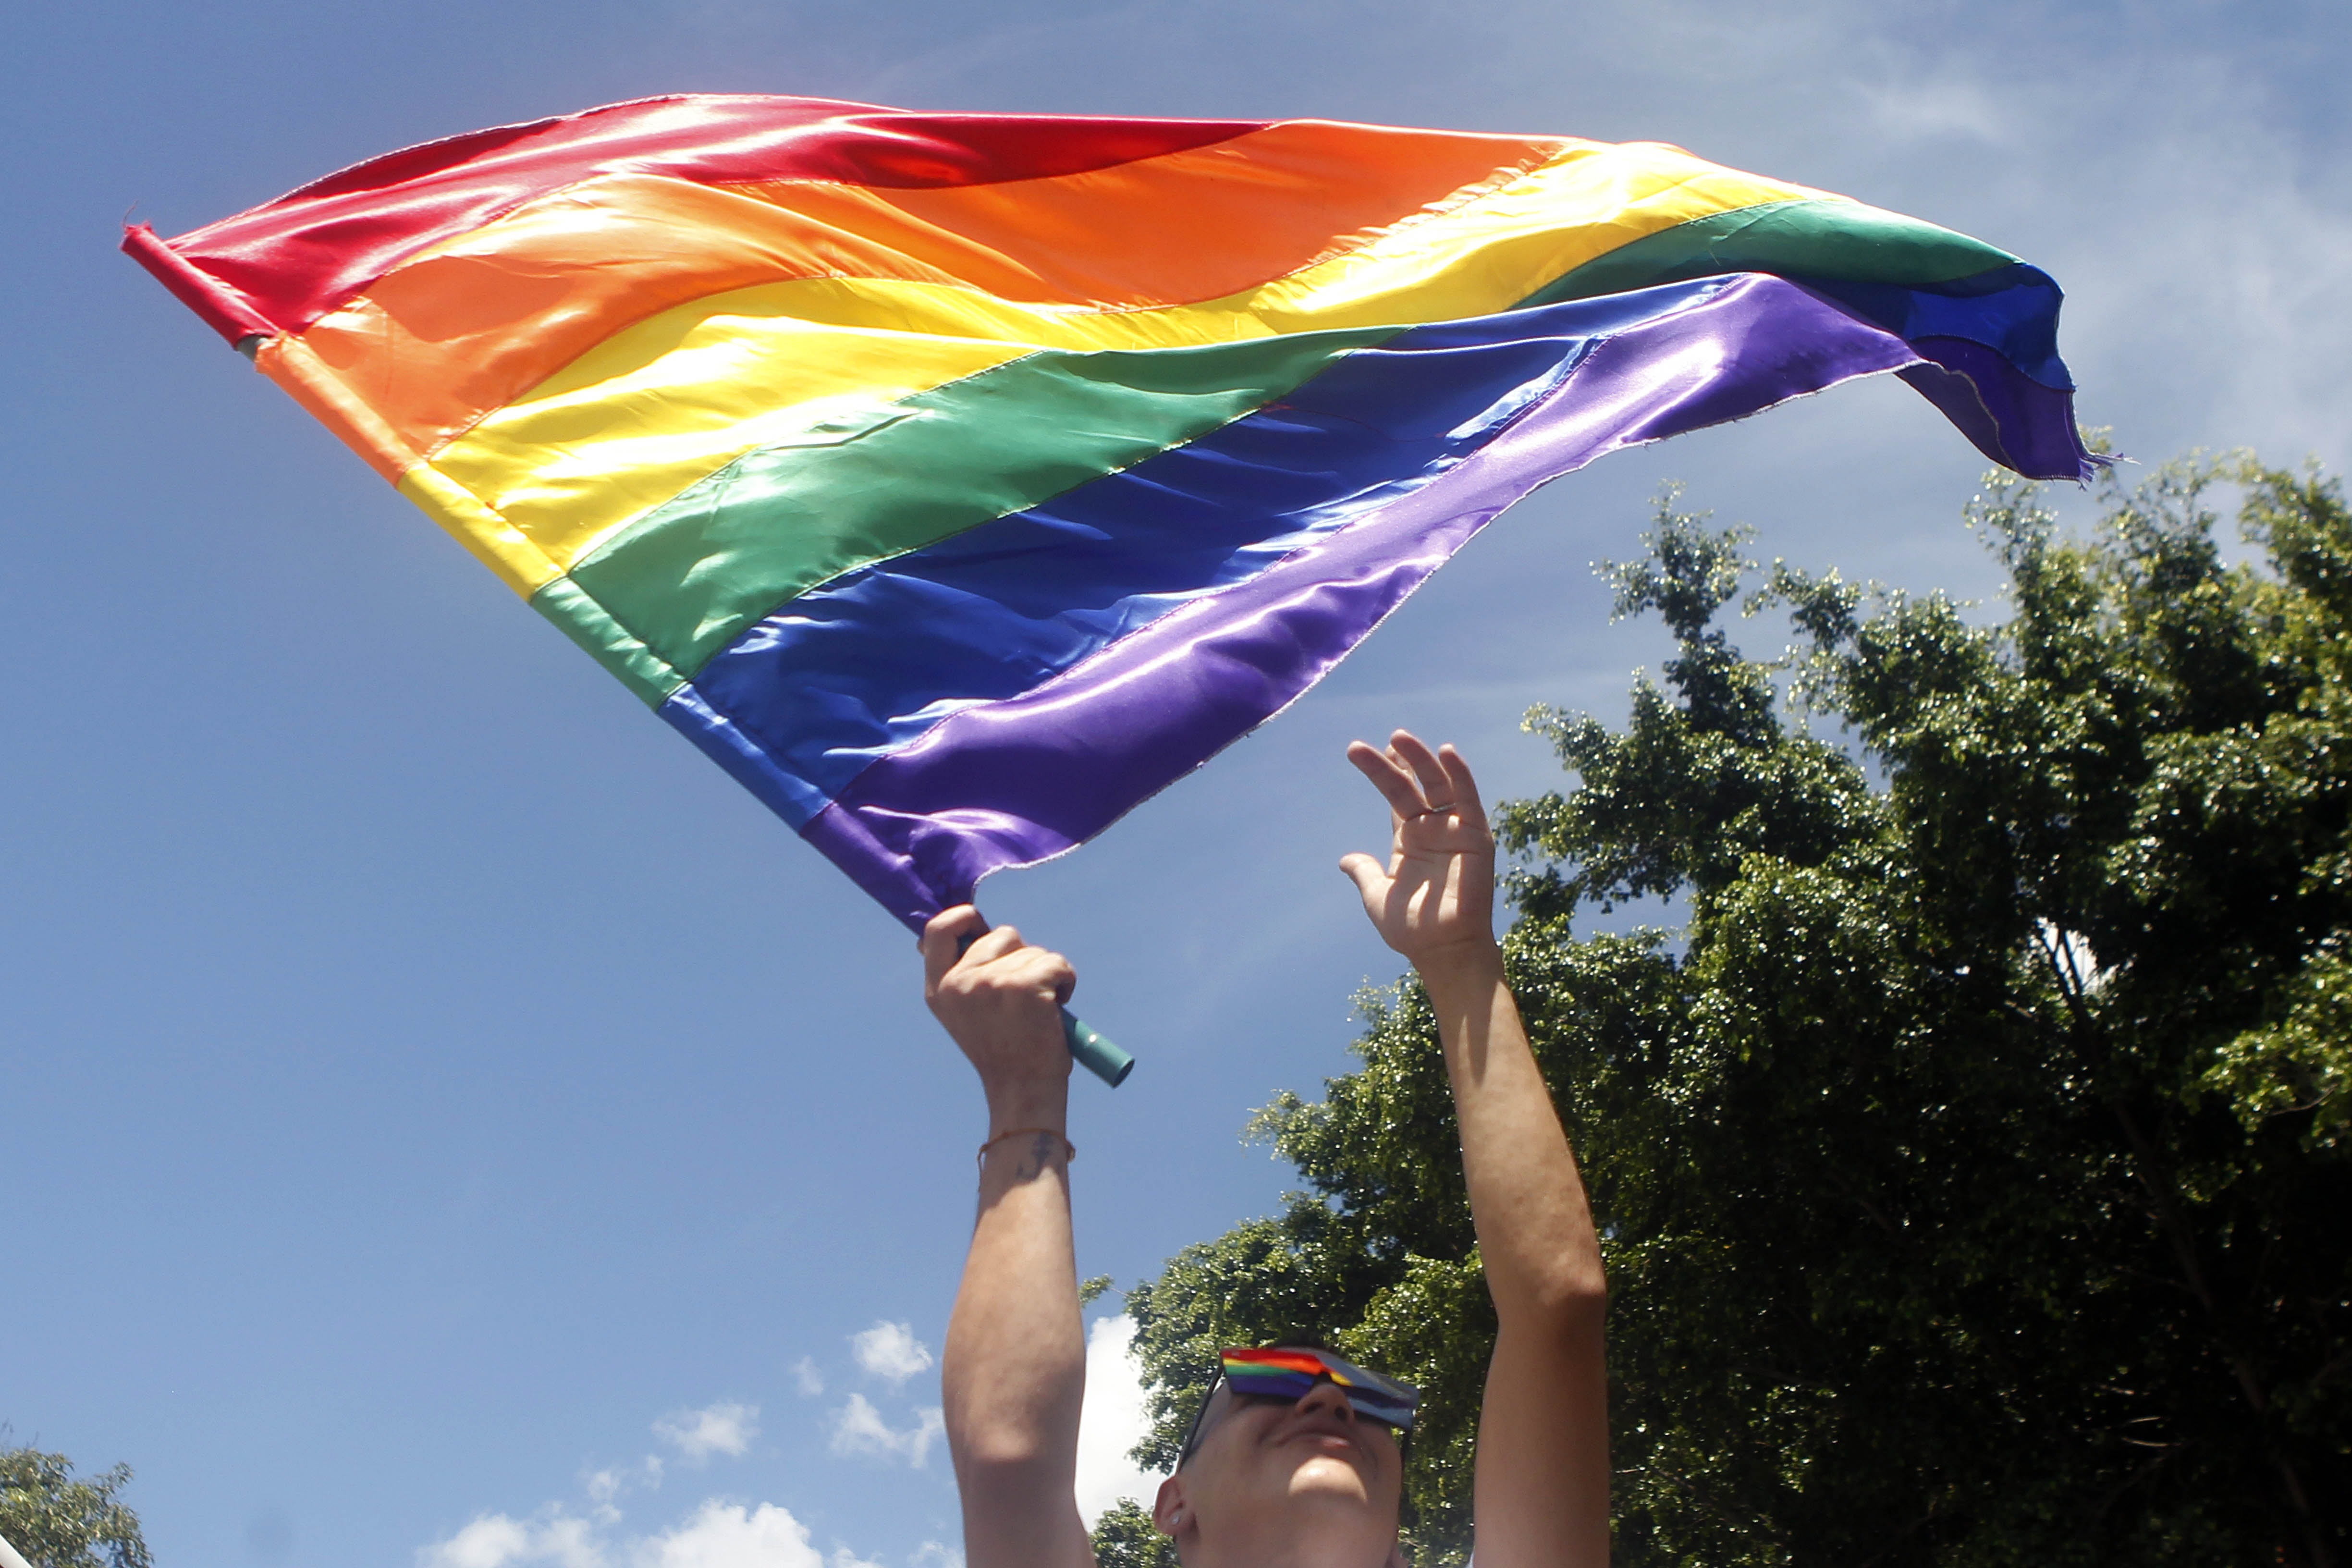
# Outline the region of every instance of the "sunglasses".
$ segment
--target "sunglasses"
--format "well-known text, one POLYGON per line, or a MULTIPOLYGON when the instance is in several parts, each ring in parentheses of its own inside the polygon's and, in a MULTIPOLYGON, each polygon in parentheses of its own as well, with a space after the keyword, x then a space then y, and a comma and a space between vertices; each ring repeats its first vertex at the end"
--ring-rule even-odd
POLYGON ((1356 1415, 1388 1426, 1401 1434, 1411 1430, 1420 1395, 1417 1388, 1359 1367, 1328 1352, 1304 1346, 1223 1349, 1219 1372, 1197 1411, 1179 1455, 1179 1464, 1189 1458, 1202 1435, 1202 1423, 1219 1381, 1228 1384, 1235 1394, 1297 1402, 1326 1379, 1340 1388, 1356 1415))

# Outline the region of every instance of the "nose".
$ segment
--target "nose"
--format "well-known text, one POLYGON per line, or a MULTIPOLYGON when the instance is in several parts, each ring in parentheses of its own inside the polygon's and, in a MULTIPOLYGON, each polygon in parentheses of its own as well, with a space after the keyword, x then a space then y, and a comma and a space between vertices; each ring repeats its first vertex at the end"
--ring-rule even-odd
POLYGON ((1297 1407, 1302 1411, 1328 1412, 1336 1414, 1348 1424, 1353 1425, 1356 1417, 1353 1407, 1341 1389, 1334 1383, 1326 1379, 1318 1382, 1312 1389, 1298 1401, 1297 1407))

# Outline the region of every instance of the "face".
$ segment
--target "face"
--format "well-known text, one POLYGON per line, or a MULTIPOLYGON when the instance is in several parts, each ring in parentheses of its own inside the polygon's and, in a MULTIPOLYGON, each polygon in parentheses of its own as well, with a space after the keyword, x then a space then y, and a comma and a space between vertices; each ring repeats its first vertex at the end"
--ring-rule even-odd
POLYGON ((1157 1520, 1179 1542, 1188 1564, 1205 1565, 1295 1557, 1290 1542, 1312 1540, 1319 1549, 1311 1554, 1336 1563, 1381 1564, 1394 1558, 1402 1462, 1394 1432, 1383 1424, 1358 1416, 1338 1386, 1325 1381, 1298 1401, 1236 1394, 1223 1384, 1213 1394, 1192 1456, 1162 1488, 1157 1520))

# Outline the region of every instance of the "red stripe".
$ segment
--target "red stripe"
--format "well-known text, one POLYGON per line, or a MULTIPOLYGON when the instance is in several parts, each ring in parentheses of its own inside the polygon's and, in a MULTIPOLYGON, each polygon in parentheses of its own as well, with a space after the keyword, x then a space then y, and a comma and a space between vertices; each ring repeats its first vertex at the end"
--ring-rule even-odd
POLYGON ((421 248, 476 227, 523 202, 595 175, 621 172, 659 173, 710 184, 797 179, 898 188, 970 185, 1081 173, 1222 142, 1267 122, 919 113, 825 100, 785 97, 688 95, 613 105, 560 118, 470 133, 381 156, 169 243, 176 254, 255 307, 280 331, 300 331, 421 248))
POLYGON ((1304 1352, 1277 1348, 1252 1350, 1241 1355, 1228 1354, 1223 1358, 1228 1368, 1247 1370, 1269 1368, 1278 1371, 1303 1373, 1318 1376, 1328 1369, 1320 1359, 1304 1352))
POLYGON ((195 268, 144 225, 126 225, 121 248, 142 265, 177 298, 233 344, 250 337, 274 335, 274 326, 254 310, 250 301, 207 273, 195 268))

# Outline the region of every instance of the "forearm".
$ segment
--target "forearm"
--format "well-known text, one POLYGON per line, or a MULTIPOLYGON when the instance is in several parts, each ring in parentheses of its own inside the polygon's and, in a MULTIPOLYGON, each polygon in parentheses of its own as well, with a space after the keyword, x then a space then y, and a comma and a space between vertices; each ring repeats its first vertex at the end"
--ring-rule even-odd
POLYGON ((1599 1248, 1581 1180, 1547 1085, 1540 1075, 1494 943, 1466 942, 1417 961, 1416 966, 1435 1011, 1459 1122, 1466 1184, 1487 1281, 1502 1320, 1598 1312, 1606 1292, 1599 1248))
POLYGON ((1609 1549, 1607 1398, 1603 1333, 1605 1288, 1596 1237, 1576 1163, 1530 1047, 1492 934, 1494 845, 1469 768, 1449 746, 1435 752, 1401 730, 1384 752, 1358 742, 1349 756, 1391 805, 1392 851, 1386 871, 1368 854, 1342 859, 1383 940, 1412 959, 1435 1013, 1459 1123, 1467 1191, 1498 1330, 1481 1409, 1475 1487, 1478 1560, 1483 1568, 1605 1568, 1609 1549))
POLYGON ((1499 954, 1489 941, 1418 965, 1436 1012, 1460 1125, 1466 1181, 1487 1284, 1496 1309, 1498 1330, 1481 1409, 1475 1489, 1480 1563, 1496 1568, 1605 1568, 1610 1547, 1608 1426, 1604 1343, 1605 1287, 1594 1229, 1575 1162, 1506 983, 1499 954))
POLYGON ((949 1441, 960 1459, 968 1453, 992 1461, 1075 1451, 1075 1431, 1083 1387, 1084 1345, 1076 1287, 1065 1161, 1058 1134, 1041 1134, 1013 1139, 992 1151, 983 1168, 980 1214, 947 1337, 943 1377, 949 1441))
POLYGON ((979 1216, 946 1342, 942 1373, 947 1434, 964 1503, 967 1552, 973 1568, 1024 1568, 1083 1562, 1084 1537, 1072 1494, 1085 1367, 1083 1331, 1076 1294, 1065 1150, 1058 1116, 1020 1124, 1049 1131, 1024 1133, 993 1145, 982 1164, 979 1216))
POLYGON ((969 904, 933 916, 923 932, 926 1001, 978 1072, 990 1113, 980 1178, 979 1213, 946 1342, 942 1376, 947 1435, 963 1507, 967 1563, 973 1568, 1091 1568, 1093 1559, 1073 1495, 1086 1352, 1076 1290, 1065 1134, 1070 1064, 1056 1009, 1076 983, 1066 959, 1023 942, 1011 926, 990 931, 969 904))

